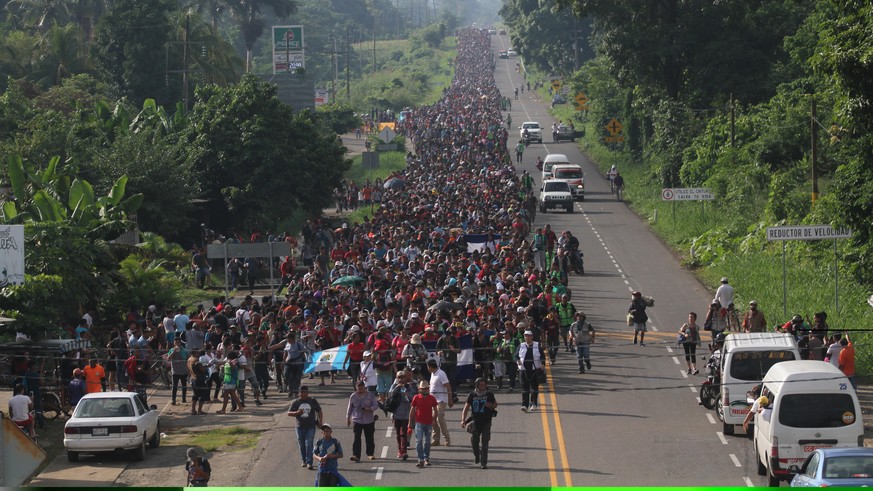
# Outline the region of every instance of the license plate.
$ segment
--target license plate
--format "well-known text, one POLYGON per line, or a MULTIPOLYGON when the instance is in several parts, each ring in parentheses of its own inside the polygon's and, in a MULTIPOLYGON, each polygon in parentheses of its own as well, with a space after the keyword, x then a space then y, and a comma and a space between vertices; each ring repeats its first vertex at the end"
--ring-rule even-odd
POLYGON ((812 452, 818 449, 823 448, 831 448, 831 446, 829 445, 809 445, 803 447, 803 451, 806 452, 812 452))
POLYGON ((92 436, 108 436, 109 432, 108 428, 93 428, 92 431, 92 436))

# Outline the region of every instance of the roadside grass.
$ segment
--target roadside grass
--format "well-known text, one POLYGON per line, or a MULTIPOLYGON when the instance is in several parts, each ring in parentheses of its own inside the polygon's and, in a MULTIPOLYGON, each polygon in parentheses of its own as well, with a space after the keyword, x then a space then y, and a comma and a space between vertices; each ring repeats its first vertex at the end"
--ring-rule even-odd
POLYGON ((213 452, 219 450, 227 450, 234 451, 255 448, 263 432, 259 430, 253 430, 238 426, 222 428, 195 432, 180 432, 168 434, 165 440, 169 444, 179 444, 201 448, 206 452, 213 452))
MULTIPOLYGON (((873 322, 873 311, 865 300, 871 295, 867 288, 852 280, 844 270, 845 264, 841 261, 837 284, 834 271, 834 255, 831 241, 816 244, 796 242, 787 242, 785 305, 783 309, 782 243, 767 243, 760 216, 734 216, 719 212, 718 201, 669 203, 661 200, 661 181, 646 164, 625 151, 611 149, 602 143, 603 129, 590 122, 585 125, 586 135, 578 142, 580 148, 599 170, 602 178, 614 163, 625 178, 625 201, 675 253, 682 264, 692 271, 713 292, 722 276, 728 277, 736 290, 737 309, 745 309, 749 300, 756 299, 771 328, 785 323, 795 314, 812 317, 813 313, 823 311, 828 312, 828 323, 832 332, 849 332, 856 349, 856 364, 858 372, 865 375, 873 375, 873 351, 868 347, 873 338, 868 331, 873 322), (730 236, 723 230, 732 230, 730 236)), ((556 118, 566 118, 574 112, 570 104, 558 106, 550 111, 556 118)), ((756 209, 764 209, 766 196, 750 196, 756 209)), ((687 306, 699 312, 705 312, 706 306, 687 306)), ((541 94, 548 96, 547 88, 542 88, 541 94)))
MULTIPOLYGON (((371 182, 377 179, 384 179, 395 172, 401 171, 406 168, 405 153, 391 151, 389 152, 380 152, 379 155, 380 160, 378 169, 364 169, 362 165, 362 155, 357 155, 352 158, 352 167, 345 173, 345 178, 351 180, 360 185, 368 178, 371 182)), ((353 211, 347 215, 346 220, 349 223, 363 223, 364 217, 371 217, 375 208, 369 207, 362 207, 353 211)))

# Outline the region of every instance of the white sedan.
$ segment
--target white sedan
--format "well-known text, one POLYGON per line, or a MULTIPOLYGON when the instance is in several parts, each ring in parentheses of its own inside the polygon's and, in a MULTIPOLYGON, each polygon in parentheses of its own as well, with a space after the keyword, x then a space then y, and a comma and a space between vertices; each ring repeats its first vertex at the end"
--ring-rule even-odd
POLYGON ((128 392, 102 392, 86 394, 77 405, 71 418, 67 421, 64 431, 64 445, 69 462, 77 462, 80 453, 111 452, 121 450, 133 450, 135 460, 144 460, 146 442, 152 448, 157 448, 160 444, 160 424, 156 406, 146 407, 136 393, 128 392))

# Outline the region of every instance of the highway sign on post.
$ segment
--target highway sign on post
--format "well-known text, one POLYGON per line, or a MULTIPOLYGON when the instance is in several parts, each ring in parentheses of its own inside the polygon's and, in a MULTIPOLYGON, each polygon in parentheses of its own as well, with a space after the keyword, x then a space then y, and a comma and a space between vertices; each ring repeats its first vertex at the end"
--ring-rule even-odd
POLYGON ((389 127, 385 127, 379 132, 379 136, 381 140, 385 143, 391 143, 396 136, 396 133, 389 127))
POLYGON ((560 91, 562 87, 562 80, 558 78, 555 78, 551 80, 551 86, 554 91, 560 91))
POLYGON ((580 111, 584 110, 588 110, 587 102, 589 101, 588 97, 583 93, 579 92, 576 96, 574 100, 575 100, 576 109, 580 111))
POLYGON ((612 118, 605 127, 611 136, 616 136, 622 131, 623 127, 620 122, 616 118, 612 118))
POLYGON ((662 201, 702 201, 713 200, 714 196, 712 192, 709 188, 664 188, 662 191, 662 201))
POLYGON ((804 240, 815 240, 845 238, 851 238, 853 233, 852 229, 846 228, 834 228, 829 225, 812 225, 808 226, 789 226, 767 227, 767 241, 804 240))

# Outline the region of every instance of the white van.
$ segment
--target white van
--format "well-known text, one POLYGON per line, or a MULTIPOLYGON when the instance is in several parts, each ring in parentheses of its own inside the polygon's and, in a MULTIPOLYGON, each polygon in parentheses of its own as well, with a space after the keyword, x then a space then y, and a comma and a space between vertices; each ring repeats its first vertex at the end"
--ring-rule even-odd
POLYGON ((552 169, 554 166, 559 164, 570 165, 569 160, 566 155, 562 154, 548 154, 543 162, 542 175, 541 182, 552 178, 552 169))
POLYGON ((566 181, 570 187, 574 199, 584 202, 584 172, 580 166, 572 164, 555 164, 552 168, 552 173, 553 179, 566 181))
POLYGON ((720 381, 721 392, 716 408, 717 413, 723 424, 723 434, 734 435, 735 425, 741 425, 750 407, 746 394, 753 389, 755 385, 760 384, 765 374, 777 363, 800 359, 799 352, 793 336, 781 333, 732 333, 726 336, 721 358, 720 381))
POLYGON ((855 391, 848 379, 838 368, 827 362, 804 360, 780 363, 772 367, 764 377, 763 386, 770 391, 770 408, 755 414, 754 446, 758 462, 758 474, 768 476, 769 485, 778 486, 780 481, 793 478, 788 466, 799 466, 815 449, 835 447, 863 447, 864 429, 860 405, 855 391))

